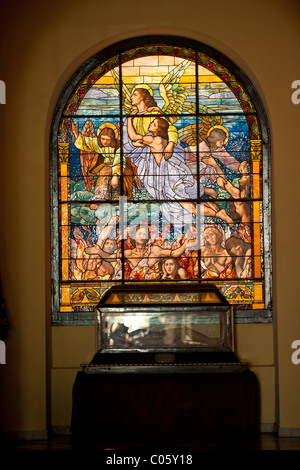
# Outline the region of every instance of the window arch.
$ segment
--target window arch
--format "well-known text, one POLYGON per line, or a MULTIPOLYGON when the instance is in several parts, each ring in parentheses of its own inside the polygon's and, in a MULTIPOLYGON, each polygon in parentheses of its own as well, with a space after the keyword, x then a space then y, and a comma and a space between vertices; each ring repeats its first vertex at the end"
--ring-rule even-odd
POLYGON ((269 132, 266 117, 257 93, 243 72, 228 59, 213 49, 197 42, 177 37, 150 36, 131 39, 114 45, 98 53, 85 63, 70 80, 61 95, 54 115, 51 136, 52 284, 52 316, 54 324, 93 324, 94 309, 104 292, 113 284, 125 283, 150 282, 210 282, 216 284, 233 306, 236 322, 271 322, 271 261, 269 132))

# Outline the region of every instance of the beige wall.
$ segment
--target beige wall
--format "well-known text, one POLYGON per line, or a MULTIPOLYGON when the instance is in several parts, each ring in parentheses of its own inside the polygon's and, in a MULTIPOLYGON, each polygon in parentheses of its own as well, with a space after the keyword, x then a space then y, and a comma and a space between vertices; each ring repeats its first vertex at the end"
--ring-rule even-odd
POLYGON ((7 105, 0 105, 1 160, 0 187, 2 216, 0 228, 2 285, 11 327, 7 343, 7 365, 0 365, 0 431, 17 432, 45 433, 47 426, 68 426, 70 422, 72 385, 80 363, 90 360, 94 351, 94 332, 92 327, 51 327, 50 316, 49 152, 48 145, 52 115, 63 86, 82 63, 99 50, 119 40, 134 36, 160 33, 184 36, 203 42, 218 49, 233 61, 247 74, 259 93, 268 115, 272 137, 273 257, 275 319, 273 325, 238 325, 236 332, 237 351, 241 358, 249 361, 259 380, 262 396, 261 422, 266 425, 277 422, 283 434, 292 428, 300 428, 300 365, 291 363, 292 341, 300 338, 299 309, 299 251, 296 246, 299 236, 299 164, 298 136, 300 107, 291 102, 291 83, 300 78, 299 61, 299 2, 291 0, 254 0, 248 3, 235 0, 209 2, 198 0, 176 1, 173 5, 157 0, 146 2, 116 0, 110 3, 101 0, 71 1, 52 0, 23 2, 19 0, 1 5, 0 79, 6 81, 7 105))

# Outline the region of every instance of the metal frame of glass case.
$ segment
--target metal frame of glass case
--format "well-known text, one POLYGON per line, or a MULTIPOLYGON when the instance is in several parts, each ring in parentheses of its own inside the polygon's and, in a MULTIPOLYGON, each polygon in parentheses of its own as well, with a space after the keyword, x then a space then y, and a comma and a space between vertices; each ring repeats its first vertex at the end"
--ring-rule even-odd
POLYGON ((144 353, 185 353, 194 356, 198 353, 221 352, 233 352, 233 331, 232 308, 225 298, 215 286, 209 284, 187 283, 183 285, 171 285, 167 284, 151 285, 142 283, 137 285, 114 286, 106 292, 96 309, 97 341, 98 357, 109 354, 117 354, 117 356, 139 353, 140 357, 144 353))

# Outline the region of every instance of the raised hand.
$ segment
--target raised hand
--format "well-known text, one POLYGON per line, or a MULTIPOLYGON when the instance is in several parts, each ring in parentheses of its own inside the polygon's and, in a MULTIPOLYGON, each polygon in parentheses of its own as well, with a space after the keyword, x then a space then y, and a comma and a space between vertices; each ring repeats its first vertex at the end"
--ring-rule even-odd
POLYGON ((95 243, 92 247, 88 247, 85 249, 85 253, 88 254, 94 255, 95 254, 99 254, 101 250, 100 251, 100 247, 96 244, 95 243))
POLYGON ((201 159, 201 160, 204 164, 209 165, 213 167, 217 166, 216 165, 216 162, 214 158, 211 156, 203 156, 201 159))
POLYGON ((198 244, 198 237, 193 237, 195 238, 188 239, 185 241, 185 245, 186 249, 192 249, 194 248, 195 250, 198 244))
POLYGON ((78 123, 75 124, 72 120, 71 126, 71 130, 75 138, 77 139, 77 138, 79 134, 79 128, 78 123))
POLYGON ((249 173, 249 169, 248 162, 246 161, 242 161, 239 166, 239 172, 244 175, 249 173))

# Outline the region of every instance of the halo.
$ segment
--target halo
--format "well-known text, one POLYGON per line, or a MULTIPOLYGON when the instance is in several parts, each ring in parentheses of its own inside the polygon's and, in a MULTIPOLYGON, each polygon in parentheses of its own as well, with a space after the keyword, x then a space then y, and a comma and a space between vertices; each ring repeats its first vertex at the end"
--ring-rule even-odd
POLYGON ((119 134, 117 127, 113 124, 108 122, 105 122, 98 127, 97 132, 97 136, 99 135, 102 130, 102 129, 107 128, 107 127, 112 129, 113 130, 115 135, 115 139, 117 139, 119 134))
POLYGON ((147 90, 153 98, 153 92, 152 88, 148 85, 144 84, 140 84, 138 85, 137 85, 132 89, 131 94, 132 95, 136 89, 142 88, 147 90))
POLYGON ((216 129, 220 129, 221 130, 226 134, 226 138, 224 140, 224 146, 228 141, 229 137, 229 133, 227 129, 227 128, 223 127, 225 126, 216 125, 214 126, 213 126, 208 130, 207 137, 209 137, 209 136, 212 131, 212 130, 216 129))

